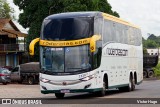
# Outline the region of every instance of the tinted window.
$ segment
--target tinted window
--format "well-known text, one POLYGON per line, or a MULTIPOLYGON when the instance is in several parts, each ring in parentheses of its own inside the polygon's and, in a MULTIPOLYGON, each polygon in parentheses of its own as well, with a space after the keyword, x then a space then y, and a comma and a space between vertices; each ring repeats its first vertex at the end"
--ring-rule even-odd
POLYGON ((114 22, 108 20, 104 20, 103 31, 103 44, 106 44, 108 42, 125 43, 124 44, 134 45, 138 46, 141 45, 142 39, 140 30, 136 28, 130 26, 124 25, 120 23, 114 22))
POLYGON ((115 40, 115 27, 114 29, 115 26, 113 22, 111 21, 106 20, 104 21, 103 32, 103 37, 104 43, 115 41, 114 38, 115 40))
POLYGON ((44 20, 42 28, 42 32, 41 33, 42 39, 51 40, 72 40, 85 38, 89 37, 93 35, 93 18, 89 17, 78 17, 76 18, 68 18, 60 19, 44 20))

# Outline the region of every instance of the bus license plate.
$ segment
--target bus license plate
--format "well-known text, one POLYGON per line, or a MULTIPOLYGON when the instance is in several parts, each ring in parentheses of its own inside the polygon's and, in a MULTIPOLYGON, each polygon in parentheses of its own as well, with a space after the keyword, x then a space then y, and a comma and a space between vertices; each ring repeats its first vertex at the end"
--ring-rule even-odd
POLYGON ((62 92, 60 93, 70 93, 70 90, 66 89, 64 89, 60 91, 62 92))

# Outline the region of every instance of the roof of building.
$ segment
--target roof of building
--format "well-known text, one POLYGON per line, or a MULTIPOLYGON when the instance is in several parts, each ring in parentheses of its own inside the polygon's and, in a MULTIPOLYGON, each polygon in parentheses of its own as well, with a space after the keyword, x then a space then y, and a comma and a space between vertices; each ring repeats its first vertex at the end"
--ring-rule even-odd
POLYGON ((27 35, 27 34, 20 32, 20 31, 17 27, 13 22, 11 19, 8 19, 0 18, 0 35, 9 35, 7 36, 11 38, 22 37, 26 37, 27 35))

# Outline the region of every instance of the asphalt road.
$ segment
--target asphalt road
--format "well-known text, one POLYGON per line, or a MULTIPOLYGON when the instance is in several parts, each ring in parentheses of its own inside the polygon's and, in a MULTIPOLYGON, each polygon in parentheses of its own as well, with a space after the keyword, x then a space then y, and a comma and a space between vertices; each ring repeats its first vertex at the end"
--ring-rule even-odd
POLYGON ((154 104, 159 103, 160 105, 160 80, 150 80, 146 81, 143 81, 143 83, 137 86, 136 87, 135 91, 129 92, 120 92, 120 91, 115 89, 107 91, 105 96, 103 97, 96 97, 95 95, 86 93, 66 94, 65 98, 63 99, 56 99, 54 95, 52 94, 47 94, 45 95, 40 93, 39 86, 40 85, 34 85, 16 84, 16 83, 5 85, 0 84, 0 98, 35 98, 42 101, 43 104, 65 104, 65 106, 65 107, 67 106, 66 104, 117 104, 115 105, 122 104, 154 104))

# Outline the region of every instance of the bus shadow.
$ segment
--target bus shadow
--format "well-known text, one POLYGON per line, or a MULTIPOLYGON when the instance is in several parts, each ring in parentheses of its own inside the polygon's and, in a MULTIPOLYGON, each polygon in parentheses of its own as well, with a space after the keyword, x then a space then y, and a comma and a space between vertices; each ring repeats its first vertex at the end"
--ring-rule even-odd
MULTIPOLYGON (((82 93, 74 95, 75 94, 66 94, 66 95, 63 99, 51 98, 44 98, 43 96, 42 101, 44 101, 45 104, 113 104, 117 102, 122 103, 122 104, 131 99, 127 98, 115 97, 108 97, 111 96, 124 93, 124 94, 127 93, 132 93, 130 92, 122 92, 118 90, 114 89, 116 90, 108 90, 106 91, 106 95, 103 97, 97 97, 97 95, 92 93, 82 93)), ((134 90, 136 91, 140 90, 138 89, 134 90)))
MULTIPOLYGON (((111 90, 107 90, 105 96, 104 97, 100 97, 95 93, 88 93, 74 94, 76 95, 72 94, 65 94, 68 96, 66 96, 62 99, 60 100, 68 100, 66 99, 70 100, 69 99, 75 100, 73 99, 90 99, 103 98, 107 98, 108 95, 108 97, 111 96, 116 95, 124 93, 132 93, 130 92, 124 92, 118 90, 118 89, 115 89, 111 90)), ((136 90, 132 91, 133 92, 141 90, 142 89, 134 89, 136 90)), ((60 99, 54 98, 50 98, 48 99, 52 99, 57 100, 55 99, 59 100, 60 99)))

